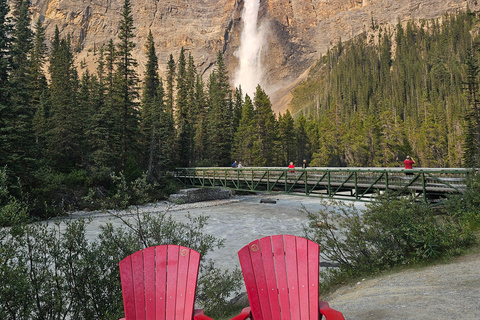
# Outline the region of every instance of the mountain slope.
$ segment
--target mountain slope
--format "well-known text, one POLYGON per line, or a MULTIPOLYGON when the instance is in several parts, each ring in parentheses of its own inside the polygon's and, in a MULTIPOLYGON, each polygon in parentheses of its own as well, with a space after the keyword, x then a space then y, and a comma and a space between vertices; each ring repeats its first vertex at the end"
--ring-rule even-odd
MULTIPOLYGON (((381 0, 261 0, 259 12, 259 24, 268 32, 262 47, 264 77, 263 86, 272 98, 273 106, 276 111, 284 110, 290 98, 289 91, 303 79, 307 69, 326 52, 329 47, 341 40, 347 40, 369 28, 373 21, 378 25, 387 25, 410 19, 428 19, 468 7, 473 10, 480 9, 480 4, 475 0, 409 0, 403 1, 381 0)), ((177 58, 181 47, 192 53, 200 73, 207 75, 212 69, 218 51, 223 52, 232 79, 239 59, 234 55, 240 44, 240 33, 243 26, 241 16, 245 0, 132 0, 132 11, 137 35, 135 57, 139 62, 139 73, 143 74, 146 57, 144 46, 149 30, 153 32, 160 64, 160 72, 164 74, 169 54, 177 58)), ((124 0, 32 0, 33 21, 43 20, 48 39, 52 40, 56 24, 63 36, 71 34, 73 43, 78 53, 77 58, 78 65, 93 70, 99 48, 111 39, 116 42, 118 34, 118 24, 124 0)))

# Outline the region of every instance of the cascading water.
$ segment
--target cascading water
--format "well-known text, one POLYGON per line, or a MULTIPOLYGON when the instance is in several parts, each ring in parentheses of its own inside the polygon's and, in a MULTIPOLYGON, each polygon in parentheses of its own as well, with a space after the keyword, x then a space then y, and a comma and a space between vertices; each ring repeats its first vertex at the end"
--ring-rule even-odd
POLYGON ((261 61, 261 51, 264 40, 263 32, 259 28, 257 22, 260 0, 245 0, 242 13, 243 27, 240 40, 240 45, 235 54, 240 61, 235 73, 234 82, 235 87, 241 86, 243 93, 249 94, 249 96, 253 98, 257 84, 262 85, 261 80, 262 76, 261 61))

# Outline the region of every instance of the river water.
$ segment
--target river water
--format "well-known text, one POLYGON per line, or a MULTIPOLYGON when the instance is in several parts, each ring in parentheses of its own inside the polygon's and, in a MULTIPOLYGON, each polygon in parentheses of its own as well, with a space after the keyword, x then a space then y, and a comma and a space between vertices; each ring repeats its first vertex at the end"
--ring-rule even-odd
MULTIPOLYGON (((192 204, 175 205, 165 202, 161 202, 141 207, 140 212, 158 213, 167 211, 176 221, 187 222, 186 214, 189 214, 194 217, 200 215, 209 216, 208 225, 204 228, 205 232, 219 238, 225 239, 225 246, 210 253, 204 258, 213 259, 217 267, 223 270, 239 267, 237 252, 244 246, 254 240, 267 236, 279 234, 287 234, 299 236, 303 236, 303 228, 308 222, 306 214, 302 211, 302 207, 311 212, 317 212, 321 207, 321 198, 277 194, 262 195, 236 196, 226 200, 209 201, 192 204), (277 203, 261 203, 262 198, 275 201, 277 203)), ((121 226, 124 222, 110 214, 99 212, 77 212, 72 214, 70 218, 90 217, 92 221, 87 227, 87 238, 93 240, 97 238, 101 231, 100 226, 110 222, 115 226, 121 226)), ((132 219, 132 213, 127 211, 118 213, 124 219, 132 219)), ((354 205, 360 209, 365 208, 365 204, 357 201, 354 205)))

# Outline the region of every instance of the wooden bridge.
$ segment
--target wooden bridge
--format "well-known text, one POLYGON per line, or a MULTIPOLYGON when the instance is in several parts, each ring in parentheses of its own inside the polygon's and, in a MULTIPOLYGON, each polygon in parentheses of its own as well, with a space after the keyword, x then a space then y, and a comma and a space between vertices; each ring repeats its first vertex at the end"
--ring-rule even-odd
POLYGON ((441 202, 447 194, 462 193, 466 188, 466 180, 470 170, 462 168, 417 168, 410 170, 399 168, 388 168, 316 167, 292 170, 287 168, 270 167, 226 168, 197 167, 193 168, 178 168, 174 174, 177 179, 187 187, 219 187, 228 188, 239 191, 258 192, 275 192, 307 196, 314 196, 328 198, 334 198, 342 200, 373 201, 378 195, 390 190, 406 194, 413 194, 420 200, 426 203, 436 204, 441 202))

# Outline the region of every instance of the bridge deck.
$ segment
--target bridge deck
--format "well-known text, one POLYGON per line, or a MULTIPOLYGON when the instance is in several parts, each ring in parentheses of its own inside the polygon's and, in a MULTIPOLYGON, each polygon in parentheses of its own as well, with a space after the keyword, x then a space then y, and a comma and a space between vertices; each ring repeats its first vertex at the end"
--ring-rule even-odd
POLYGON ((380 193, 391 190, 415 194, 426 202, 438 202, 450 193, 460 193, 464 191, 469 170, 461 168, 436 169, 430 168, 418 168, 411 170, 407 170, 399 168, 319 168, 295 169, 293 173, 289 168, 270 167, 226 168, 217 168, 198 167, 194 168, 180 168, 175 173, 176 178, 187 186, 198 187, 224 187, 236 190, 258 192, 278 192, 308 196, 312 196, 347 199, 362 201, 372 201, 380 193))

